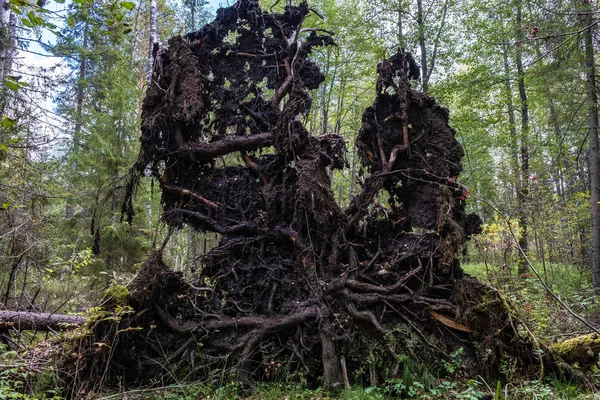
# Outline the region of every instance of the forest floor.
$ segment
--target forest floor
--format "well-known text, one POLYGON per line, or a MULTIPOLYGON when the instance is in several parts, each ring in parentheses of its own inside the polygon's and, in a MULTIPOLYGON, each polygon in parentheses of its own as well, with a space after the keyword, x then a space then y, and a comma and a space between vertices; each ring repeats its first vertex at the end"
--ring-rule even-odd
MULTIPOLYGON (((411 398, 430 399, 600 399, 600 394, 582 386, 547 376, 540 381, 487 382, 480 376, 466 376, 460 361, 459 353, 450 362, 443 361, 441 366, 427 366, 417 360, 405 359, 403 377, 384 382, 377 388, 363 388, 357 387, 333 393, 318 389, 311 389, 282 382, 259 385, 251 391, 235 382, 228 380, 226 370, 213 376, 211 380, 203 382, 182 382, 169 386, 100 394, 88 393, 87 399, 272 399, 380 399, 395 398, 394 393, 400 392, 407 393, 411 398), (439 369, 445 370, 445 378, 439 378, 439 369)), ((548 345, 589 332, 567 312, 564 307, 549 296, 540 281, 532 274, 518 274, 515 270, 498 267, 483 263, 463 264, 464 270, 499 289, 510 302, 523 323, 524 335, 529 335, 544 344, 548 345)), ((32 367, 31 360, 22 360, 16 352, 4 350, 0 352, 0 399, 61 399, 55 394, 60 393, 60 384, 56 378, 56 371, 50 360, 38 360, 38 364, 32 367)), ((600 295, 594 292, 586 272, 575 267, 560 265, 542 265, 538 263, 536 267, 549 287, 574 311, 596 325, 600 320, 600 295)), ((584 372, 592 382, 600 382, 600 370, 596 367, 584 372)))

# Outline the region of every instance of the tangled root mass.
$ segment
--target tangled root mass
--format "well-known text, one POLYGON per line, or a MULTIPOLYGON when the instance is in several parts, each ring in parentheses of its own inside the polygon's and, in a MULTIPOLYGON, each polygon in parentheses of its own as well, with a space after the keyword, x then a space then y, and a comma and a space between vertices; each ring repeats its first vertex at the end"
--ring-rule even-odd
POLYGON ((432 363, 463 347, 464 363, 488 376, 500 374, 499 365, 510 355, 521 368, 537 368, 530 346, 516 335, 509 311, 496 291, 463 274, 457 257, 468 236, 478 232, 480 220, 465 214, 464 188, 455 180, 461 171, 462 149, 448 123, 448 112, 431 98, 411 88, 409 80, 419 77, 413 57, 403 50, 379 64, 375 101, 364 113, 356 141, 360 161, 368 176, 348 208, 337 204, 331 189, 330 170, 345 167, 346 142, 335 134, 312 136, 301 122, 311 107, 310 90, 316 89, 325 78, 309 57, 314 48, 334 45, 331 33, 302 27, 310 11, 306 3, 287 7, 282 15, 264 12, 255 0, 241 0, 233 6, 219 10, 215 21, 194 33, 171 39, 167 48, 156 48, 152 82, 143 105, 141 149, 123 211, 132 217, 131 196, 141 175, 150 172, 162 187, 163 219, 174 229, 186 224, 198 231, 220 233, 220 243, 202 258, 202 269, 190 283, 164 265, 159 252, 152 255, 130 287, 127 303, 134 311, 116 322, 96 322, 84 366, 77 367, 84 378, 102 376, 101 384, 120 382, 131 385, 201 376, 216 368, 229 371, 244 379, 295 379, 329 387, 343 385, 346 377, 368 379, 373 383, 400 375, 404 354, 432 363), (94 351, 91 342, 111 344, 94 351), (368 356, 378 359, 365 367, 368 356), (377 202, 383 192, 388 202, 377 202))

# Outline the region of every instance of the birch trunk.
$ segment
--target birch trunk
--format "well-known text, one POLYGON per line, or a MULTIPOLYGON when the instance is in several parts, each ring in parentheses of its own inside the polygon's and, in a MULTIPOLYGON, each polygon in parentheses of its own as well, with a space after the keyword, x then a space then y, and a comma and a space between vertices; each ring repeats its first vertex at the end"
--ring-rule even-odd
POLYGON ((421 54, 422 85, 422 89, 423 93, 428 94, 428 81, 429 75, 428 70, 426 48, 424 27, 423 14, 422 0, 417 0, 418 13, 417 17, 418 31, 419 42, 421 54))
POLYGON ((150 30, 149 43, 148 66, 148 73, 147 78, 148 86, 150 86, 152 79, 152 75, 154 59, 154 44, 158 42, 157 12, 157 4, 156 0, 150 0, 150 30))

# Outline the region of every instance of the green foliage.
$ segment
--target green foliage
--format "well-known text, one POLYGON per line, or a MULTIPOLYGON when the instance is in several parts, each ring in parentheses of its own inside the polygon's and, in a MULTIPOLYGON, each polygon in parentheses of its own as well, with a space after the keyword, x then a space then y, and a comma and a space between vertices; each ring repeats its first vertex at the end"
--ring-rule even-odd
POLYGON ((0 399, 7 399, 37 400, 48 399, 59 400, 63 398, 58 395, 57 384, 57 377, 55 371, 45 368, 40 371, 36 368, 29 368, 27 362, 18 358, 17 352, 8 350, 5 344, 0 343, 0 399))
POLYGON ((129 291, 126 286, 122 285, 114 284, 107 289, 106 294, 109 297, 115 300, 116 303, 122 305, 126 299, 129 294, 129 291))
POLYGON ((484 383, 473 380, 461 381, 441 380, 428 391, 410 396, 405 395, 401 397, 388 395, 383 388, 370 388, 353 387, 349 389, 332 393, 318 389, 311 390, 301 387, 276 383, 259 385, 250 392, 241 388, 237 383, 231 383, 215 388, 210 385, 200 383, 180 384, 158 389, 137 390, 123 393, 127 398, 136 399, 163 399, 182 400, 202 398, 224 400, 242 399, 253 400, 324 400, 328 399, 351 400, 378 400, 400 398, 410 398, 426 400, 435 399, 477 400, 491 394, 495 400, 520 399, 526 400, 539 399, 580 399, 589 398, 588 394, 579 388, 559 381, 527 382, 502 386, 499 381, 496 392, 491 391, 484 383))
MULTIPOLYGON (((570 332, 577 332, 585 329, 576 318, 550 296, 537 277, 530 272, 519 276, 516 265, 500 268, 483 264, 467 264, 462 266, 466 272, 490 283, 504 294, 521 319, 541 342, 552 343, 558 341, 570 332)), ((589 271, 569 265, 559 265, 547 265, 545 284, 554 291, 569 308, 585 318, 594 318, 600 311, 600 296, 591 285, 589 271)), ((543 271, 543 266, 539 263, 534 263, 536 270, 543 271)), ((529 335, 526 331, 522 331, 523 335, 529 335)))

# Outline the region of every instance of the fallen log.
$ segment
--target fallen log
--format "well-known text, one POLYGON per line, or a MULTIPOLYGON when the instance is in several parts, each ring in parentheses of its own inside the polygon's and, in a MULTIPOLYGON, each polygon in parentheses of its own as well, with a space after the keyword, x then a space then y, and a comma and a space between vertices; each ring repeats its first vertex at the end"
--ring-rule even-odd
POLYGON ((593 363, 597 360, 597 356, 600 352, 600 335, 594 333, 576 337, 575 337, 553 345, 550 347, 552 351, 568 363, 574 363, 576 362, 582 365, 585 365, 593 363))
POLYGON ((84 324, 88 321, 86 317, 58 314, 25 312, 11 311, 0 311, 0 331, 7 330, 13 328, 20 331, 27 330, 49 331, 52 330, 61 331, 75 328, 84 324))

